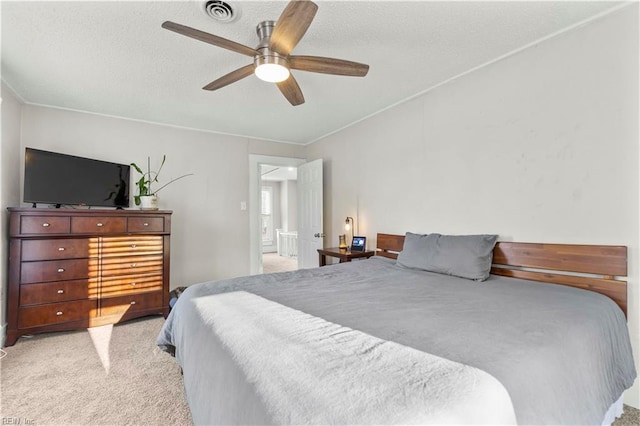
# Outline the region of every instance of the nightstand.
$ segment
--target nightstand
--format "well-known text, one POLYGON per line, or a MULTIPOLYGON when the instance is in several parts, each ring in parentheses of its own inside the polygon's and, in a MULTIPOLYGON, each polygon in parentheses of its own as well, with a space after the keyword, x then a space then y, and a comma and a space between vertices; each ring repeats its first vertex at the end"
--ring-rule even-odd
POLYGON ((331 248, 317 249, 319 256, 319 266, 326 266, 326 256, 335 257, 340 259, 340 263, 349 262, 353 259, 358 258, 369 258, 375 254, 375 251, 371 250, 362 252, 352 252, 345 249, 341 249, 337 247, 331 248))

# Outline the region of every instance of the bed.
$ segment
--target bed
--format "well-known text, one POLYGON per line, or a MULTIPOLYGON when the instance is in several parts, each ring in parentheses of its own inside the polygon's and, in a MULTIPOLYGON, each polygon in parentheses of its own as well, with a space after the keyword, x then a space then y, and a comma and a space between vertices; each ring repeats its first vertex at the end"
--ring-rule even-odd
POLYGON ((369 259, 298 271, 237 278, 192 285, 179 298, 158 337, 158 346, 173 353, 183 370, 186 395, 195 424, 610 424, 621 412, 622 394, 636 379, 626 320, 626 247, 495 242, 496 237, 461 241, 457 237, 410 234, 402 235, 377 234, 377 255, 369 259))

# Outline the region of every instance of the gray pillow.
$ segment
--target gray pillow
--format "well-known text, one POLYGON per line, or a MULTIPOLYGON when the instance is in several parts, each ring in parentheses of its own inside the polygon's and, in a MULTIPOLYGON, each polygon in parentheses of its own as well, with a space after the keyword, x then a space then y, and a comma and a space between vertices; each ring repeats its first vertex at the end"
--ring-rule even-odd
POLYGON ((435 233, 423 235, 406 232, 403 250, 398 254, 397 262, 400 266, 451 275, 474 280, 483 281, 489 277, 492 260, 493 249, 497 239, 497 235, 443 235, 435 233))

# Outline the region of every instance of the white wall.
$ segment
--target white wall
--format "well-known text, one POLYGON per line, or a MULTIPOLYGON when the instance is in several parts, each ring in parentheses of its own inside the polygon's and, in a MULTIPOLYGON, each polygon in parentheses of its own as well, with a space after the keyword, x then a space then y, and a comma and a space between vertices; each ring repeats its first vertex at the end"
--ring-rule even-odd
MULTIPOLYGON (((166 181, 185 173, 196 173, 171 185, 160 192, 160 209, 173 210, 171 246, 171 288, 208 280, 249 275, 249 213, 240 209, 241 202, 249 202, 249 154, 259 154, 285 156, 300 156, 301 147, 253 140, 83 113, 26 105, 22 113, 21 158, 26 146, 116 162, 146 164, 147 155, 152 157, 152 163, 159 164, 164 153, 167 158, 160 180, 166 181)), ((22 168, 23 159, 18 161, 22 168)))
MULTIPOLYGON (((330 245, 336 245, 346 215, 357 219, 360 233, 374 239, 377 232, 499 233, 501 240, 543 242, 627 245, 629 249, 629 326, 637 363, 640 358, 639 180, 638 85, 638 4, 561 35, 439 87, 427 93, 308 146, 306 159, 325 158, 325 231, 330 245), (354 173, 354 164, 361 164, 360 172, 354 173)), ((640 401, 637 384, 626 396, 626 402, 639 408, 640 401)))
POLYGON ((3 284, 0 289, 0 335, 0 348, 4 345, 6 317, 5 305, 7 290, 8 271, 7 267, 8 245, 8 215, 7 208, 16 205, 20 200, 19 170, 20 152, 19 148, 21 121, 21 104, 11 90, 2 83, 1 88, 1 139, 0 162, 0 242, 0 269, 1 279, 3 284))

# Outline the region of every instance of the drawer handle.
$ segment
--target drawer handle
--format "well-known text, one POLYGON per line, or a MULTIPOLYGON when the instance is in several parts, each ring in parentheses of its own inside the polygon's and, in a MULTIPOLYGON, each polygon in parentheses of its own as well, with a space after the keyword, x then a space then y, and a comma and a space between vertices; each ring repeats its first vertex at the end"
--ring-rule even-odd
POLYGON ((102 227, 105 225, 103 223, 99 222, 95 225, 97 225, 97 227, 102 227))
POLYGON ((59 273, 65 272, 65 269, 63 268, 58 268, 57 271, 59 273))
POLYGON ((132 282, 131 285, 132 286, 136 286, 136 282, 132 282))
POLYGON ((149 225, 149 223, 145 223, 147 222, 143 223, 143 226, 148 227, 149 225))
POLYGON ((63 312, 61 311, 59 311, 57 312, 56 313, 57 316, 62 316, 63 314, 63 312))
POLYGON ((134 249, 138 246, 135 244, 131 244, 131 248, 135 248, 134 249))
POLYGON ((42 224, 43 227, 50 227, 50 224, 45 222, 45 223, 42 224))
POLYGON ((133 268, 134 268, 138 265, 136 263, 132 263, 131 266, 133 268))
POLYGON ((131 305, 135 305, 136 303, 136 301, 131 301, 130 303, 131 305))
POLYGON ((59 289, 58 291, 57 289, 57 294, 64 294, 64 290, 63 289, 59 289))
POLYGON ((60 247, 59 246, 58 251, 65 251, 65 247, 60 247))

